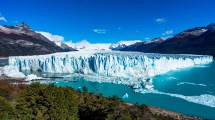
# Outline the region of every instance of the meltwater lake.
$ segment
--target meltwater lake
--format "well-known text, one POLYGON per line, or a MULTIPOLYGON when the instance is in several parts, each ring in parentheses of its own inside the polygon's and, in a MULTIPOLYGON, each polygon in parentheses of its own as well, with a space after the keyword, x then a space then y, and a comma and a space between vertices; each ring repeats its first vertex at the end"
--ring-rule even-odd
MULTIPOLYGON (((55 74, 34 72, 37 76, 41 76, 52 77, 52 79, 40 81, 43 83, 53 83, 58 86, 69 86, 77 90, 82 89, 85 85, 89 91, 95 93, 99 93, 107 97, 112 96, 117 96, 123 100, 130 103, 146 104, 146 105, 159 107, 165 109, 190 115, 193 115, 209 119, 215 119, 215 62, 211 63, 202 65, 197 65, 193 67, 187 68, 169 72, 165 74, 159 75, 152 78, 153 85, 156 92, 152 92, 140 93, 136 92, 131 88, 125 85, 109 83, 92 82, 85 79, 85 77, 73 76, 63 78, 63 76, 68 76, 68 74, 55 74), (122 97, 126 94, 129 95, 126 97, 122 97)), ((33 73, 28 71, 23 71, 26 75, 33 73)))

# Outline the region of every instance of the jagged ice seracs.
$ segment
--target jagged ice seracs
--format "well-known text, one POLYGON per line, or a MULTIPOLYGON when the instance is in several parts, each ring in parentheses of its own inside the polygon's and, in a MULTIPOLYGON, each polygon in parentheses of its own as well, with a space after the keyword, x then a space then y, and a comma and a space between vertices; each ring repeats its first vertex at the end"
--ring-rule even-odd
POLYGON ((176 54, 178 55, 170 54, 155 54, 151 53, 131 52, 109 51, 76 51, 74 52, 62 53, 58 53, 46 55, 28 56, 15 56, 9 57, 9 65, 14 66, 21 71, 26 70, 38 71, 54 73, 77 73, 85 75, 101 76, 120 77, 145 77, 143 78, 151 77, 156 75, 165 73, 169 71, 193 66, 199 64, 205 64, 213 61, 213 56, 195 55, 188 55, 176 54))

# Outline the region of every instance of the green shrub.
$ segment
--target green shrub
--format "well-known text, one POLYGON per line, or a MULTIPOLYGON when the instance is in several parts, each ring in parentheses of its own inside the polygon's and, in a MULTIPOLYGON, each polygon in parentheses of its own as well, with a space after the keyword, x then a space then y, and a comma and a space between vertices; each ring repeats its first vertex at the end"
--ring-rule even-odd
POLYGON ((21 93, 21 94, 17 100, 18 103, 16 107, 17 111, 17 113, 16 117, 19 119, 37 119, 35 120, 52 119, 63 120, 67 119, 74 120, 78 119, 78 107, 77 96, 74 91, 73 89, 69 88, 58 87, 53 85, 42 85, 38 83, 33 83, 27 87, 25 91, 21 93))
POLYGON ((0 120, 5 120, 14 118, 15 108, 8 102, 2 97, 0 95, 0 120))

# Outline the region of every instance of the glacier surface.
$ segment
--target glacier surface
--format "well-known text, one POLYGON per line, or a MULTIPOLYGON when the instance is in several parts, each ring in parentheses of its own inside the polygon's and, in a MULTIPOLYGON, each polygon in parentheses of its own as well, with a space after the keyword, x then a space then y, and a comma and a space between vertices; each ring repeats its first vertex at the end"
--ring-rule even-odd
POLYGON ((9 65, 13 66, 20 70, 20 71, 25 70, 40 71, 44 72, 57 73, 76 73, 86 75, 100 76, 123 77, 145 77, 143 78, 151 77, 156 75, 165 73, 169 71, 192 66, 199 64, 205 64, 213 61, 213 56, 193 55, 175 55, 145 53, 135 52, 105 51, 74 51, 76 52, 58 53, 46 55, 28 56, 15 56, 9 57, 9 65))

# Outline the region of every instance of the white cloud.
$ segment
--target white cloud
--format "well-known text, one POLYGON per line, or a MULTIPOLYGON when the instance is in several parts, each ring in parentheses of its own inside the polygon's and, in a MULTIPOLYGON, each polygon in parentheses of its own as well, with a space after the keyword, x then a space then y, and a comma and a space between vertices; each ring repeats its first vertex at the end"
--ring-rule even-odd
POLYGON ((65 42, 67 45, 80 51, 92 51, 96 50, 100 51, 102 50, 103 52, 103 50, 107 51, 111 51, 111 48, 114 48, 122 45, 126 45, 126 46, 137 43, 138 42, 142 42, 142 40, 122 40, 116 43, 91 43, 86 40, 82 40, 82 41, 76 43, 70 42, 72 41, 68 42, 65 42))
POLYGON ((155 22, 159 24, 162 23, 166 22, 167 20, 164 18, 159 18, 155 19, 155 22))
POLYGON ((94 29, 93 31, 96 33, 100 34, 104 34, 108 31, 107 30, 103 29, 94 29))
POLYGON ((162 36, 169 35, 173 33, 173 30, 166 30, 168 31, 164 31, 162 34, 162 36))
POLYGON ((66 42, 67 45, 80 51, 87 51, 102 50, 112 50, 110 49, 111 43, 93 43, 95 44, 90 43, 86 40, 82 40, 82 41, 75 43, 70 42, 66 42))
POLYGON ((64 37, 59 35, 54 35, 48 32, 40 31, 36 31, 36 32, 41 34, 50 40, 54 42, 63 42, 64 41, 64 37))
POLYGON ((0 21, 2 21, 7 22, 6 18, 2 16, 0 16, 0 21))

